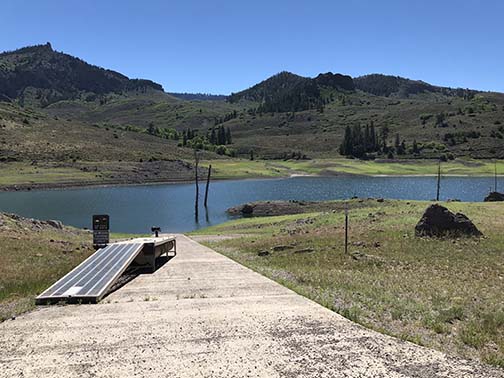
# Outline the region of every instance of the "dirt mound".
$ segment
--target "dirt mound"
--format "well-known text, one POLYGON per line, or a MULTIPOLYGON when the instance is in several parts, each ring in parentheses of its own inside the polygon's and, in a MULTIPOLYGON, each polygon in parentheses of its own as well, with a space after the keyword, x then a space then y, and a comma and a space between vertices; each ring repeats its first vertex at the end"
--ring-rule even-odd
POLYGON ((270 216, 287 215, 314 212, 327 212, 331 211, 336 212, 343 211, 347 207, 354 209, 373 206, 381 206, 389 202, 381 198, 377 199, 370 198, 366 199, 354 197, 355 201, 301 201, 297 200, 281 201, 259 201, 243 204, 227 209, 227 214, 234 216, 243 216, 247 217, 256 216, 270 216))
POLYGON ((485 202, 489 202, 504 201, 504 193, 495 192, 491 192, 488 196, 486 196, 484 200, 485 202))
POLYGON ((427 208, 421 219, 415 228, 415 234, 418 236, 440 237, 445 236, 482 236, 482 234, 476 227, 471 220, 461 213, 453 213, 445 207, 437 204, 433 204, 427 208))

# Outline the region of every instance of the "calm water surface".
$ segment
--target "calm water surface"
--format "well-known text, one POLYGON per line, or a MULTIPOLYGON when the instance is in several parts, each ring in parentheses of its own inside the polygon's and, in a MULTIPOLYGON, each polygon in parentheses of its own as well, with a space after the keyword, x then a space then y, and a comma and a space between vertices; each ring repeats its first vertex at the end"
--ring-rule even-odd
MULTIPOLYGON (((211 183, 208 212, 201 205, 199 223, 194 220, 194 184, 174 184, 74 189, 22 192, 0 192, 0 211, 17 213, 24 216, 42 219, 56 219, 77 227, 90 227, 91 214, 106 213, 111 215, 111 231, 116 232, 147 233, 152 225, 157 225, 167 232, 184 232, 221 223, 229 219, 225 212, 228 207, 251 201, 262 200, 328 200, 348 198, 352 196, 367 197, 380 197, 394 199, 428 200, 435 197, 436 185, 436 177, 298 177, 289 179, 267 180, 222 181, 211 183)), ((481 201, 495 183, 492 177, 446 177, 442 179, 441 199, 457 198, 463 201, 481 201)), ((499 180, 499 187, 504 188, 504 178, 499 180)), ((200 186, 200 194, 204 194, 204 185, 200 186)))

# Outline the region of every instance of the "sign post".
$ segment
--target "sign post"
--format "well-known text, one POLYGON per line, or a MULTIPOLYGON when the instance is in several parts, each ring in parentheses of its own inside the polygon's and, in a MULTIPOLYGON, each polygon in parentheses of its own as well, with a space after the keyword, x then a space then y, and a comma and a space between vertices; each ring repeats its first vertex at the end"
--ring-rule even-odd
POLYGON ((348 208, 348 204, 346 204, 345 209, 345 255, 348 254, 348 212, 349 214, 348 208))
POLYGON ((93 223, 93 246, 96 248, 101 248, 106 246, 109 242, 109 215, 104 214, 100 215, 93 215, 92 221, 93 223))

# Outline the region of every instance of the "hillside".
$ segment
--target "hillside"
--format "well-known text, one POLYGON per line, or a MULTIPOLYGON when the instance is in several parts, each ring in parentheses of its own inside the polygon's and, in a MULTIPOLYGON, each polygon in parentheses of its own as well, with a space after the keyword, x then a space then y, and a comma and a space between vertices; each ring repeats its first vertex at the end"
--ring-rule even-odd
MULTIPOLYGON (((111 127, 101 127, 69 118, 51 116, 40 110, 21 107, 13 103, 0 102, 0 188, 17 188, 24 189, 51 186, 87 185, 94 184, 135 183, 186 180, 190 180, 194 175, 192 164, 194 154, 192 150, 179 147, 177 141, 156 137, 146 133, 111 127)), ((205 152, 203 158, 216 158, 216 154, 205 152)))
POLYGON ((354 78, 341 74, 328 72, 309 78, 286 72, 279 73, 249 88, 226 97, 203 94, 165 93, 160 85, 148 80, 132 80, 119 73, 90 65, 80 59, 55 51, 49 43, 0 54, 0 154, 0 160, 16 164, 48 164, 50 169, 62 164, 71 168, 67 177, 79 172, 92 181, 121 182, 170 179, 173 174, 177 179, 189 178, 194 146, 206 150, 205 158, 211 159, 225 155, 248 158, 253 154, 255 159, 332 159, 340 157, 340 146, 350 129, 354 143, 366 144, 365 129, 373 130, 376 148, 365 147, 369 158, 388 159, 419 159, 467 157, 476 158, 504 158, 504 94, 441 87, 405 78, 375 74, 354 78), (224 147, 210 141, 211 137, 220 128, 229 133, 224 147), (88 173, 100 164, 105 164, 103 176, 88 173))
POLYGON ((75 57, 53 50, 51 44, 47 43, 46 45, 31 46, 0 54, 0 98, 18 100, 20 104, 45 106, 59 100, 82 98, 85 101, 93 100, 101 95, 112 92, 137 91, 144 92, 149 90, 162 91, 162 86, 149 80, 130 79, 120 73, 91 65, 75 57))
POLYGON ((384 96, 386 97, 393 96, 401 98, 408 98, 409 96, 423 93, 440 94, 450 96, 454 96, 470 98, 479 92, 477 91, 459 88, 457 89, 435 86, 418 80, 412 80, 400 77, 377 74, 364 75, 353 80, 356 89, 378 96, 384 96))
MULTIPOLYGON (((107 96, 106 103, 75 101, 58 102, 49 106, 46 111, 53 115, 76 118, 84 122, 105 125, 133 125, 145 129, 151 123, 160 128, 182 131, 193 128, 202 137, 217 125, 230 128, 233 138, 232 146, 237 156, 248 157, 252 149, 258 158, 277 159, 302 156, 331 158, 338 156, 346 127, 373 125, 381 141, 385 139, 395 158, 438 158, 442 156, 485 158, 504 157, 502 146, 504 131, 504 94, 438 87, 429 84, 401 78, 377 75, 353 79, 348 76, 328 73, 319 75, 313 79, 283 72, 246 90, 230 95, 228 101, 216 100, 183 100, 167 94, 158 93, 115 95, 107 96), (406 148, 400 155, 394 150, 397 137, 406 148), (416 140, 417 152, 412 150, 416 140), (388 132, 382 136, 383 129, 388 132)), ((389 157, 387 153, 380 152, 377 157, 389 157)))

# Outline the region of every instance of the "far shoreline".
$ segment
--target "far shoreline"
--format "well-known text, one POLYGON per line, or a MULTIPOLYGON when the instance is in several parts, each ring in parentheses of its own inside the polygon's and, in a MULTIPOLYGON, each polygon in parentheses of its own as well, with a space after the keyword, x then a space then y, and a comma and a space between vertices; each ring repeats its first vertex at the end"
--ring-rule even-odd
MULTIPOLYGON (((194 180, 180 179, 182 180, 173 179, 171 180, 148 180, 144 182, 125 182, 121 180, 98 183, 83 181, 56 183, 47 183, 0 185, 0 192, 25 192, 36 191, 59 190, 70 190, 100 188, 117 187, 168 185, 185 184, 194 184, 194 180)), ((381 178, 437 177, 437 174, 357 174, 345 172, 334 172, 334 174, 308 174, 296 173, 284 176, 279 176, 275 177, 269 176, 227 177, 220 177, 212 179, 211 182, 235 181, 268 180, 278 180, 304 178, 324 178, 347 177, 358 177, 381 178)), ((494 175, 484 174, 442 174, 441 178, 445 177, 478 178, 494 178, 494 175)), ((199 184, 204 185, 207 181, 200 179, 199 184)), ((504 174, 499 174, 497 178, 504 178, 504 174)))

